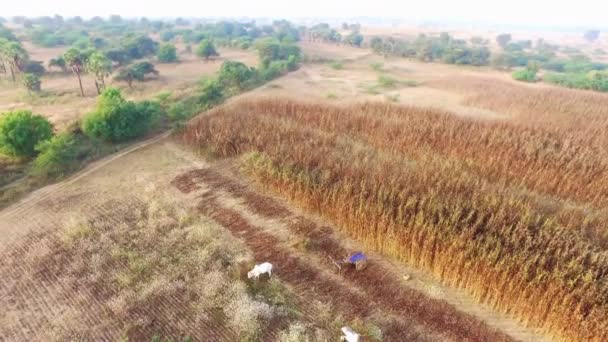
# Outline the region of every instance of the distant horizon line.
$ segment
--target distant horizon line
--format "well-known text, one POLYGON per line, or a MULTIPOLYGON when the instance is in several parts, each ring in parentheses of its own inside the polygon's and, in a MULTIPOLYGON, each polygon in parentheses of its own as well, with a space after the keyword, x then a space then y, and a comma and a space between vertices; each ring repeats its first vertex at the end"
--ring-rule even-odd
POLYGON ((448 26, 451 28, 473 28, 521 30, 553 30, 557 29, 565 31, 582 31, 594 29, 601 30, 608 30, 608 24, 597 25, 579 24, 550 24, 536 23, 532 24, 514 23, 491 23, 486 21, 474 20, 444 19, 432 18, 418 19, 403 17, 379 16, 367 16, 363 15, 353 16, 254 16, 228 15, 185 16, 173 15, 166 16, 148 15, 124 15, 117 13, 105 15, 65 15, 54 13, 47 15, 38 15, 34 16, 20 15, 1 15, 7 19, 18 17, 32 18, 49 17, 59 15, 65 18, 69 18, 80 17, 84 19, 90 19, 96 17, 100 17, 106 19, 113 15, 117 15, 125 19, 139 19, 144 18, 160 20, 175 19, 179 18, 188 19, 202 19, 221 20, 230 19, 239 21, 243 20, 287 20, 296 22, 321 23, 330 21, 334 23, 354 21, 369 27, 394 27, 405 24, 420 26, 448 26), (366 21, 365 23, 356 21, 366 21), (386 21, 386 23, 381 23, 381 21, 386 21))

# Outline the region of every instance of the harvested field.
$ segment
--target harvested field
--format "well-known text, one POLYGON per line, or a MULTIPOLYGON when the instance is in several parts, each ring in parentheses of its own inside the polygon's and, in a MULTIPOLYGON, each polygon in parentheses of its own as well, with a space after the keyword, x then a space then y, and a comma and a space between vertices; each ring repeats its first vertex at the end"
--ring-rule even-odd
POLYGON ((482 121, 454 116, 437 110, 379 104, 340 106, 292 101, 263 99, 242 101, 213 111, 192 122, 182 136, 183 142, 219 157, 240 157, 241 171, 266 188, 305 208, 333 221, 347 234, 378 251, 433 272, 447 283, 464 288, 480 300, 518 316, 527 322, 568 339, 605 340, 608 327, 606 302, 608 267, 606 249, 605 214, 599 209, 607 203, 604 188, 607 160, 598 145, 575 132, 570 136, 558 130, 528 124, 518 120, 482 121))

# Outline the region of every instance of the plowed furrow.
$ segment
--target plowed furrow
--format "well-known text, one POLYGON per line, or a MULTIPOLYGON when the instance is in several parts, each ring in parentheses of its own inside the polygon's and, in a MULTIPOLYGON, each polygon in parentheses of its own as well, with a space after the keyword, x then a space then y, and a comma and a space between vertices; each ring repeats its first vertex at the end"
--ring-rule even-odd
MULTIPOLYGON (((204 197, 199 205, 199 209, 206 215, 212 218, 221 225, 231 231, 234 235, 243 239, 248 247, 252 250, 255 259, 271 262, 279 267, 276 273, 279 278, 298 290, 298 294, 304 298, 314 298, 327 303, 332 303, 335 308, 343 314, 346 319, 352 320, 358 318, 371 317, 377 307, 376 303, 354 291, 349 287, 339 283, 330 278, 304 260, 296 256, 285 248, 281 247, 281 241, 275 237, 251 225, 236 211, 222 207, 213 197, 204 197)), ((402 321, 394 326, 383 329, 387 339, 396 341, 404 338, 404 332, 410 332, 411 335, 408 340, 428 340, 417 335, 418 328, 402 321)), ((434 335, 429 330, 429 336, 434 335)))

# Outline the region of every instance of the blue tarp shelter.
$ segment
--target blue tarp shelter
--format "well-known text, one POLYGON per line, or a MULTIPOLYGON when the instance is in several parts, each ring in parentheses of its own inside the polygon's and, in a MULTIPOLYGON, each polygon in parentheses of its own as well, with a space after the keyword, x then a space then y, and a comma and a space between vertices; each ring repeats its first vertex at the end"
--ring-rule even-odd
POLYGON ((347 259, 349 263, 350 263, 354 264, 360 261, 366 261, 367 259, 367 257, 361 252, 357 252, 353 254, 347 259))

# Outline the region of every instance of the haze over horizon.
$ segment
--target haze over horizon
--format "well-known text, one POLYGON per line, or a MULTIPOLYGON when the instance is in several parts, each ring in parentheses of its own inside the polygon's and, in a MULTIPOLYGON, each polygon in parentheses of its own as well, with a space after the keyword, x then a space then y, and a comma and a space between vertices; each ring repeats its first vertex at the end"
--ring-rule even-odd
POLYGON ((188 0, 174 0, 170 2, 150 2, 142 1, 106 0, 102 2, 83 2, 79 0, 63 0, 52 2, 45 0, 24 0, 16 2, 9 2, 3 6, 2 16, 38 16, 53 15, 93 17, 115 14, 127 17, 267 17, 292 19, 297 18, 338 18, 359 17, 403 19, 414 22, 431 21, 441 23, 460 23, 502 25, 578 27, 606 27, 605 13, 608 8, 608 2, 600 3, 596 0, 563 1, 540 0, 536 1, 522 0, 500 1, 462 0, 457 2, 450 0, 427 0, 411 4, 396 0, 378 0, 374 1, 346 0, 329 1, 311 0, 304 2, 294 2, 282 0, 261 0, 257 1, 229 0, 218 2, 204 2, 194 3, 188 0))

